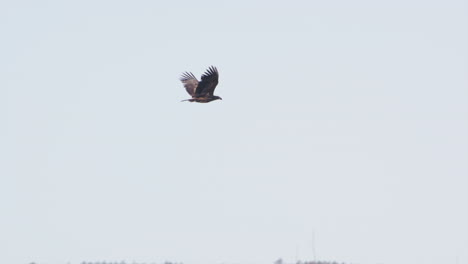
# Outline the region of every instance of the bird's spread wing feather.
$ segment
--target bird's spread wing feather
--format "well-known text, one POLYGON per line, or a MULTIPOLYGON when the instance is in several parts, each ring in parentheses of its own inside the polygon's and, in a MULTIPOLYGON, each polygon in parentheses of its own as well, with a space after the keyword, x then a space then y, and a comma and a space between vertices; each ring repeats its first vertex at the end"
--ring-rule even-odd
POLYGON ((195 76, 190 72, 186 72, 181 75, 180 80, 183 83, 186 90, 193 98, 194 95, 196 90, 199 83, 195 76))
POLYGON ((213 66, 212 66, 207 69, 207 70, 201 77, 201 81, 199 82, 197 87, 195 91, 195 96, 198 97, 203 97, 208 95, 212 96, 217 85, 219 76, 217 69, 213 66))

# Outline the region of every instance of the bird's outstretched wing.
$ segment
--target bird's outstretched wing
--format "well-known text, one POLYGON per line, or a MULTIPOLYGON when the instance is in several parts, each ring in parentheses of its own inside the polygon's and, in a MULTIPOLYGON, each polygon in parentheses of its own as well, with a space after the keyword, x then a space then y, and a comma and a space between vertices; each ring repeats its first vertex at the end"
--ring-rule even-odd
POLYGON ((183 83, 186 90, 193 98, 194 95, 196 90, 199 83, 195 76, 190 72, 186 72, 181 75, 180 80, 183 83))
POLYGON ((219 75, 217 70, 216 67, 212 66, 207 69, 207 70, 201 77, 201 81, 199 82, 197 87, 195 91, 195 96, 197 97, 201 97, 209 95, 212 96, 215 89, 218 83, 218 81, 219 75))

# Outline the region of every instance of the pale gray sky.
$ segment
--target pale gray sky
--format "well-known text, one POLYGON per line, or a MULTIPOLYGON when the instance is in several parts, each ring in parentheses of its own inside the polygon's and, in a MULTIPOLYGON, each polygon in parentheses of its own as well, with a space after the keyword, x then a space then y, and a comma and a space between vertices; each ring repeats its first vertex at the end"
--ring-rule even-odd
POLYGON ((432 1, 413 0, 377 1, 94 1, 4 1, 0 1, 0 262, 10 264, 36 262, 54 264, 87 261, 182 261, 186 264, 269 264, 281 257, 289 262, 313 258, 313 234, 318 259, 360 264, 468 263, 468 2, 464 0, 432 1), (225 99, 208 104, 180 103, 188 97, 178 79, 182 71, 192 71, 198 78, 209 65, 217 66, 221 77, 216 93, 225 99))

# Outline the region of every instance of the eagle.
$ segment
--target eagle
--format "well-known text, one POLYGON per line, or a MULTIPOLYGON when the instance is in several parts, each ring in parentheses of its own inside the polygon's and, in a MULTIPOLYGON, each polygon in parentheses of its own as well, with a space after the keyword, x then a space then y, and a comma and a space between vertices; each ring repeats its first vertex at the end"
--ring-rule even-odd
POLYGON ((185 72, 181 75, 180 80, 183 84, 188 94, 193 97, 182 101, 196 102, 201 103, 207 103, 218 99, 222 100, 222 98, 213 94, 218 82, 219 75, 216 67, 210 66, 206 71, 201 77, 200 83, 191 72, 185 72))

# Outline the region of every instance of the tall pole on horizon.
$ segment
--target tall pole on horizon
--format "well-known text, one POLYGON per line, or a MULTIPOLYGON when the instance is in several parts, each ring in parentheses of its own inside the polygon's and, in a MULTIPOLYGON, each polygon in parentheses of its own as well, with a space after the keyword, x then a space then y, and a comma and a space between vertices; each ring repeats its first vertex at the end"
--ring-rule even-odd
POLYGON ((312 246, 313 256, 314 264, 315 264, 317 260, 316 255, 315 240, 315 230, 313 230, 312 235, 312 246))
POLYGON ((295 263, 297 264, 299 260, 299 247, 300 246, 296 245, 295 259, 295 263))

